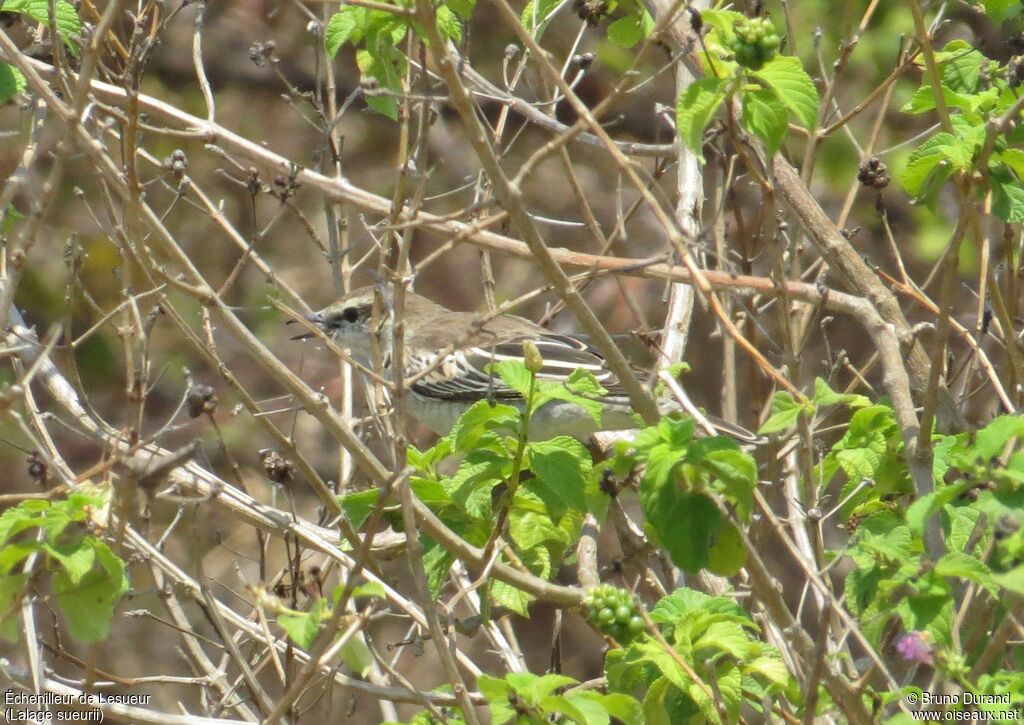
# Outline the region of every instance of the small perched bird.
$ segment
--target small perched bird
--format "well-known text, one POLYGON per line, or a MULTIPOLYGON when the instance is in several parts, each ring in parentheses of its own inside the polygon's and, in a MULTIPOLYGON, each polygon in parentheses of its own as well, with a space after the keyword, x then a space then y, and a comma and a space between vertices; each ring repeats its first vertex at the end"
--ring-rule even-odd
MULTIPOLYGON (((407 412, 437 434, 447 434, 462 414, 476 402, 485 399, 524 407, 524 401, 518 392, 487 371, 490 364, 509 359, 523 360, 523 342, 532 340, 544 360, 537 377, 542 380, 563 381, 576 369, 588 370, 608 392, 599 399, 602 404, 601 426, 582 407, 559 399, 547 402, 530 419, 530 438, 541 440, 564 434, 583 440, 599 430, 623 430, 637 427, 629 398, 600 353, 580 337, 551 332, 524 318, 506 314, 484 321, 477 314, 453 311, 409 291, 404 299, 404 379, 430 370, 411 384, 405 402, 407 412)), ((305 318, 372 370, 376 343, 386 377, 392 377, 391 350, 393 339, 392 313, 385 301, 374 326, 373 315, 375 288, 371 286, 356 289, 337 302, 305 318)), ((741 427, 708 416, 713 428, 744 443, 761 443, 761 438, 741 427)), ((679 409, 674 401, 665 401, 664 411, 679 409)))

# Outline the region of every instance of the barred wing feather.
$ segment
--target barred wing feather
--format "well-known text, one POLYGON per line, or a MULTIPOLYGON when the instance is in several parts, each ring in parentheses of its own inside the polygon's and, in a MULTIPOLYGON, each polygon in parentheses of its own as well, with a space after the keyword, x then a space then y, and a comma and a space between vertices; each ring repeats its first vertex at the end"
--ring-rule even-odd
POLYGON ((540 380, 564 381, 575 369, 588 370, 610 394, 621 394, 619 382, 615 375, 606 367, 604 357, 583 340, 569 335, 545 334, 536 337, 518 337, 489 345, 479 345, 454 352, 439 362, 437 354, 418 361, 417 372, 430 368, 429 373, 413 384, 412 390, 427 397, 458 401, 475 401, 489 396, 497 400, 516 400, 521 396, 497 377, 486 372, 489 365, 506 360, 523 360, 523 341, 533 339, 545 363, 537 375, 540 380))

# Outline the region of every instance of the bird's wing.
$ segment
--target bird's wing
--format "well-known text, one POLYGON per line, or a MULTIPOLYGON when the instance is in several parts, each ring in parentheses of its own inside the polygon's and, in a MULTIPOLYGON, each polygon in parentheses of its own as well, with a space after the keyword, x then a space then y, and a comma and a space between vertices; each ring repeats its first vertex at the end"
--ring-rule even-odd
POLYGON ((534 341, 543 359, 543 366, 536 376, 540 379, 559 382, 566 380, 575 369, 588 370, 601 385, 610 391, 619 389, 619 380, 607 367, 603 357, 581 338, 547 332, 540 334, 515 335, 499 340, 478 336, 474 343, 439 360, 440 354, 428 356, 413 363, 417 371, 431 370, 412 385, 412 390, 424 396, 456 401, 473 401, 486 398, 501 400, 516 400, 521 396, 499 378, 488 373, 488 366, 503 360, 523 360, 523 343, 527 340, 534 341))

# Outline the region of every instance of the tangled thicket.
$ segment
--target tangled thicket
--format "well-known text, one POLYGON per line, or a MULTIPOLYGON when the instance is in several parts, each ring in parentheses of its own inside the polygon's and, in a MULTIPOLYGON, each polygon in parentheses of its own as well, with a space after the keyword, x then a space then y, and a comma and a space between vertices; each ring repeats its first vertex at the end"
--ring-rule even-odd
POLYGON ((1024 702, 1024 501, 1020 268, 1024 247, 1024 135, 1021 130, 1022 6, 1007 0, 760 3, 508 0, 254 0, 239 3, 6 0, 0 13, 0 165, 0 317, 5 323, 0 445, 8 473, 0 499, 0 669, 9 693, 49 693, 50 700, 17 700, 15 711, 77 709, 131 722, 608 722, 909 721, 917 709, 1009 719, 1024 702), (525 411, 481 401, 440 440, 415 424, 387 378, 353 367, 326 337, 292 342, 302 316, 361 284, 378 284, 386 298, 407 289, 483 316, 509 311, 588 336, 629 389, 641 430, 622 440, 527 440, 525 419, 543 396, 585 396, 597 383, 583 375, 556 391, 525 366, 506 362, 493 371, 529 400, 525 411), (760 431, 770 441, 752 450, 702 432, 701 407, 760 431), (690 415, 659 416, 655 396, 672 396, 690 415), (654 390, 631 373, 622 352, 653 371, 654 390))

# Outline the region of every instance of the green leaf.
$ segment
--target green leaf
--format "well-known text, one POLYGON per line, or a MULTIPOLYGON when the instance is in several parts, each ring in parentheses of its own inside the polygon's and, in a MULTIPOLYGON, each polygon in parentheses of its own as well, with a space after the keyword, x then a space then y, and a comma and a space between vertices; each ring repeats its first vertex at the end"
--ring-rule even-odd
POLYGON ((772 414, 759 429, 759 434, 765 435, 784 431, 796 425, 801 412, 813 413, 813 409, 809 409, 796 400, 792 395, 786 392, 780 391, 774 394, 772 401, 772 414))
POLYGON ((18 623, 20 605, 28 580, 28 574, 17 574, 13 575, 0 575, 0 636, 10 642, 17 642, 20 630, 18 623))
POLYGON ((427 575, 430 591, 433 596, 438 596, 447 579, 454 557, 442 547, 432 542, 428 542, 423 558, 424 567, 427 575))
POLYGON ((447 0, 447 6, 451 8, 463 21, 469 21, 476 4, 476 0, 447 0))
POLYGON ((496 375, 509 387, 516 391, 525 401, 529 396, 532 376, 521 360, 505 360, 489 365, 489 372, 496 375))
POLYGON ((775 90, 780 99, 804 127, 811 129, 815 125, 818 109, 819 99, 817 90, 812 80, 803 68, 798 58, 791 56, 776 56, 759 70, 751 73, 775 90))
POLYGON ((995 23, 1000 23, 1008 17, 1019 15, 1022 10, 1020 0, 980 0, 980 4, 995 23))
POLYGON ((906 167, 900 176, 900 180, 905 189, 913 196, 922 197, 928 189, 939 187, 957 168, 966 168, 956 140, 952 134, 945 132, 940 132, 931 137, 914 150, 908 159, 906 167))
POLYGON ((527 450, 530 469, 535 473, 536 478, 528 482, 529 488, 537 493, 546 504, 552 518, 559 519, 569 510, 582 511, 586 510, 585 491, 585 477, 589 466, 584 467, 583 462, 590 459, 584 446, 573 438, 559 437, 547 441, 530 443, 527 450))
POLYGON ((935 564, 935 574, 944 577, 954 577, 974 582, 988 589, 994 593, 995 582, 989 569, 983 562, 974 557, 962 552, 949 552, 941 557, 935 564))
POLYGON ((998 218, 1007 223, 1014 224, 1024 222, 1024 186, 1018 181, 1008 178, 998 178, 997 175, 992 175, 993 211, 998 218))
POLYGON ((0 63, 0 103, 5 103, 17 95, 24 92, 26 88, 26 81, 20 70, 11 65, 4 63, 0 63))
POLYGON ((812 401, 815 405, 823 407, 838 404, 844 404, 852 408, 857 408, 864 407, 870 404, 870 399, 863 395, 855 394, 851 393, 847 394, 839 393, 832 390, 826 381, 822 377, 815 378, 815 393, 812 401))
POLYGON ((351 595, 352 599, 367 597, 372 597, 384 599, 386 595, 385 589, 381 583, 371 581, 358 585, 353 588, 351 595))
MULTIPOLYGON (((934 92, 930 83, 926 82, 919 87, 912 98, 900 110, 904 113, 916 115, 935 110, 936 106, 934 92)), ((942 85, 942 95, 947 107, 965 110, 970 110, 974 108, 975 104, 972 97, 958 93, 942 85)))
POLYGON ((994 161, 1000 162, 1014 174, 1018 180, 1024 180, 1024 149, 1016 148, 1008 148, 1004 150, 994 153, 992 157, 994 161))
POLYGON ((277 615, 277 622, 293 642, 304 649, 308 649, 312 644, 318 633, 326 611, 326 600, 319 597, 308 612, 300 612, 292 610, 277 615))
POLYGON ((687 459, 694 462, 695 455, 703 449, 709 449, 704 452, 699 462, 699 468, 710 473, 713 478, 714 488, 736 506, 739 517, 744 521, 749 520, 753 505, 753 493, 757 483, 757 464, 751 455, 741 450, 736 442, 729 438, 721 436, 702 439, 692 446, 687 459))
POLYGON ((68 630, 74 638, 87 643, 99 641, 107 637, 114 612, 114 608, 123 591, 104 571, 93 569, 83 576, 79 582, 74 583, 63 570, 55 572, 51 580, 54 593, 58 604, 68 626, 68 630))
POLYGON ((568 544, 567 538, 562 530, 554 524, 549 516, 541 513, 530 511, 523 511, 518 507, 513 509, 509 516, 509 526, 511 537, 516 546, 523 550, 532 549, 543 545, 548 542, 555 542, 563 544, 568 544))
POLYGON ((473 404, 459 419, 448 436, 454 443, 454 449, 462 453, 476 449, 482 436, 493 431, 500 431, 507 434, 515 433, 519 426, 520 412, 515 408, 505 404, 492 405, 485 399, 473 404))
POLYGON ((957 93, 973 94, 978 90, 982 73, 982 67, 988 62, 984 55, 968 42, 962 39, 955 39, 946 44, 943 49, 935 54, 941 73, 941 85, 957 93))
POLYGON ((0 545, 4 544, 22 531, 41 525, 45 522, 45 515, 38 515, 50 510, 50 501, 26 501, 16 507, 7 510, 0 514, 0 545), (30 504, 42 504, 42 506, 30 504))
POLYGON ((650 34, 654 27, 654 20, 642 5, 637 5, 636 11, 613 22, 609 25, 607 31, 609 40, 624 48, 631 48, 650 34))
POLYGON ((607 389, 602 386, 594 375, 590 371, 582 369, 575 369, 565 381, 565 387, 572 393, 578 396, 600 397, 608 393, 607 389))
POLYGON ((366 21, 366 9, 354 6, 345 6, 330 18, 324 31, 324 40, 326 48, 331 57, 336 56, 341 47, 347 42, 358 43, 362 38, 366 21))
POLYGON ((691 83, 677 101, 676 110, 677 131, 687 147, 702 160, 703 135, 705 130, 726 97, 725 89, 727 84, 727 80, 715 78, 705 78, 691 83))
POLYGON ((972 451, 978 460, 987 462, 1001 453, 1003 449, 1009 443, 1024 436, 1024 416, 1014 415, 1003 415, 994 419, 976 433, 972 451))
POLYGON ((634 697, 620 693, 610 693, 602 696, 597 693, 588 693, 598 695, 598 701, 609 715, 626 725, 644 725, 642 706, 634 697))
POLYGON ((1024 595, 1024 565, 1020 565, 1007 572, 993 575, 993 579, 996 584, 1006 589, 1019 595, 1024 595))
POLYGON ((509 722, 515 722, 518 717, 516 710, 511 706, 509 695, 513 693, 512 687, 504 680, 482 674, 477 677, 477 686, 488 702, 492 722, 496 725, 509 722))
POLYGON ((707 567, 710 572, 719 576, 729 577, 737 574, 746 563, 746 550, 740 532, 732 523, 727 521, 714 536, 709 550, 707 567))
POLYGON ((785 687, 789 681, 789 673, 785 664, 774 650, 771 654, 763 655, 751 661, 746 664, 746 670, 752 674, 757 675, 772 683, 781 687, 785 687))
MULTIPOLYGON (((54 24, 60 37, 72 52, 77 51, 77 44, 69 37, 73 35, 80 35, 82 30, 82 23, 74 7, 66 0, 56 0, 54 24)), ((3 11, 21 13, 42 24, 49 26, 49 0, 8 0, 3 6, 3 11)))
POLYGON ((87 572, 91 570, 95 561, 95 552, 88 541, 80 541, 73 544, 68 544, 59 547, 48 543, 43 543, 43 549, 62 565, 71 582, 77 585, 87 572))
POLYGON ((456 45, 462 41, 462 26, 459 19, 453 11, 442 4, 437 10, 436 15, 436 20, 437 26, 443 37, 453 41, 456 45))
POLYGON ((702 634, 693 642, 694 656, 699 657, 699 650, 720 650, 741 661, 748 659, 752 643, 743 627, 739 623, 727 621, 717 621, 710 623, 702 634))
POLYGON ((971 486, 970 482, 946 486, 919 498, 908 507, 906 513, 906 521, 911 530, 918 536, 923 536, 924 527, 928 518, 958 497, 971 486))
POLYGON ((743 92, 743 110, 742 117, 744 127, 764 142, 768 153, 772 155, 780 148, 788 128, 788 113, 786 107, 772 88, 743 92))
POLYGON ((526 592, 502 581, 494 581, 491 587, 491 595, 496 605, 505 607, 525 618, 529 618, 528 605, 534 598, 526 592))
POLYGON ((521 21, 525 28, 532 32, 537 28, 538 32, 535 37, 539 39, 541 33, 550 21, 554 12, 563 5, 563 0, 530 0, 523 11, 521 21))
POLYGON ((351 493, 339 498, 339 502, 353 529, 357 530, 361 528, 375 507, 379 497, 379 490, 375 489, 351 493))
POLYGON ((694 573, 707 566, 710 558, 710 550, 714 542, 714 537, 720 532, 722 523, 721 514, 713 501, 706 494, 684 493, 675 497, 655 513, 645 509, 645 513, 675 564, 688 573, 694 573))
POLYGON ((361 633, 357 633, 348 640, 342 648, 341 652, 341 656, 347 667, 361 677, 365 677, 369 672, 374 662, 374 658, 361 633))
POLYGON ((36 541, 26 541, 22 542, 14 542, 0 548, 0 575, 7 575, 22 561, 33 553, 40 550, 43 545, 36 541))

